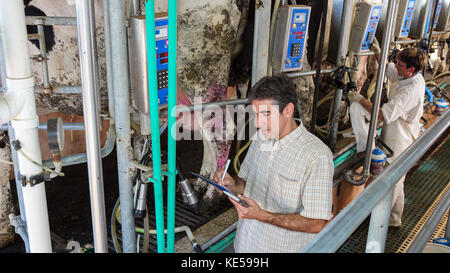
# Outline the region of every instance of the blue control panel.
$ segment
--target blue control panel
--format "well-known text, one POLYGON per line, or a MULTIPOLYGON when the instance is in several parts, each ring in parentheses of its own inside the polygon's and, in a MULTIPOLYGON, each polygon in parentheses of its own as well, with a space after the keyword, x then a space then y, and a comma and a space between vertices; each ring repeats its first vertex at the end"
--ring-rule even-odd
POLYGON ((416 0, 409 0, 407 5, 404 18, 401 29, 400 36, 398 37, 407 37, 409 33, 410 28, 412 19, 414 14, 414 9, 416 4, 416 0))
MULTIPOLYGON (((439 16, 442 8, 443 2, 443 0, 438 0, 438 5, 437 3, 436 11, 433 22, 433 30, 435 29, 439 20, 439 16)), ((434 4, 432 5, 430 5, 427 15, 427 21, 425 31, 423 38, 428 38, 429 29, 429 25, 432 20, 430 20, 431 16, 432 16, 431 13, 433 12, 434 4)), ((433 1, 432 2, 433 4, 433 1)))
POLYGON ((382 6, 373 6, 370 16, 368 26, 366 30, 365 38, 362 44, 361 51, 370 49, 370 47, 373 42, 378 23, 381 16, 382 6))
POLYGON ((283 71, 296 70, 301 69, 304 52, 306 38, 310 13, 310 7, 293 7, 289 10, 291 11, 289 29, 288 41, 287 50, 284 63, 283 71))
POLYGON ((156 49, 157 74, 158 96, 158 105, 161 106, 168 104, 168 17, 163 17, 161 18, 155 18, 155 27, 156 49))

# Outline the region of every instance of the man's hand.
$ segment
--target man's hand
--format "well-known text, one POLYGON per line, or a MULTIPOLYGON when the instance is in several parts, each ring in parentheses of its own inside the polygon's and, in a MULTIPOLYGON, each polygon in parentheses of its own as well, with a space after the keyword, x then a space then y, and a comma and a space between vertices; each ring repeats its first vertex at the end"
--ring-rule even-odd
POLYGON ((258 221, 270 224, 290 230, 297 231, 312 233, 317 233, 321 231, 326 225, 328 221, 321 219, 316 219, 306 218, 297 213, 291 214, 284 214, 272 213, 265 210, 261 209, 257 203, 252 199, 239 194, 238 197, 248 203, 249 207, 247 208, 243 206, 238 202, 229 197, 229 199, 234 205, 236 207, 239 218, 244 219, 254 219, 258 221))
MULTIPOLYGON (((227 172, 225 175, 224 180, 222 180, 223 172, 224 174, 224 169, 222 168, 223 169, 218 169, 215 173, 213 177, 213 181, 217 182, 218 184, 227 188, 233 192, 233 189, 235 185, 235 181, 227 172)), ((220 193, 222 193, 221 190, 220 193)))
POLYGON ((268 216, 269 218, 269 214, 267 212, 260 208, 258 204, 252 199, 244 196, 238 193, 238 197, 244 201, 250 206, 247 208, 241 205, 240 203, 229 197, 228 197, 235 207, 236 207, 239 218, 250 219, 255 219, 261 221, 265 221, 268 216))
POLYGON ((356 92, 352 91, 351 91, 349 92, 348 92, 347 96, 349 100, 349 101, 353 103, 354 102, 359 103, 361 99, 363 96, 360 94, 356 92))

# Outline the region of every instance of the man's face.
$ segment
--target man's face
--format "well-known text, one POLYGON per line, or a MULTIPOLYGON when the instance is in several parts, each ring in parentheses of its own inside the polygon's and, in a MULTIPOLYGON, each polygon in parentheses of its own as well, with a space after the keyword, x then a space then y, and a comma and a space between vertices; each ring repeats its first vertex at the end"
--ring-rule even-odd
POLYGON ((414 67, 407 68, 407 65, 403 62, 399 60, 397 60, 397 62, 395 65, 396 68, 400 77, 405 79, 410 77, 412 76, 414 71, 414 67))
POLYGON ((267 139, 271 140, 280 139, 280 131, 288 125, 289 120, 286 116, 280 113, 278 104, 273 105, 274 100, 270 99, 264 99, 260 100, 252 100, 252 107, 256 114, 256 125, 262 132, 267 139))

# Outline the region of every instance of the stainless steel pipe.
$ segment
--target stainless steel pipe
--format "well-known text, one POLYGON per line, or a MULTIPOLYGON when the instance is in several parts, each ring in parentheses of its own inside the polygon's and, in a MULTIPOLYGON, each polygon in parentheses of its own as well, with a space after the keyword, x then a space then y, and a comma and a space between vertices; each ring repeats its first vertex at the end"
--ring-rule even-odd
POLYGON ((130 125, 129 96, 129 90, 130 86, 129 82, 128 65, 127 37, 125 16, 126 6, 126 1, 118 0, 109 0, 110 37, 112 62, 112 81, 114 93, 114 105, 116 128, 116 134, 118 170, 122 233, 123 251, 126 253, 136 253, 136 247, 134 212, 132 176, 129 163, 132 156, 130 125))
POLYGON ((370 169, 370 164, 372 152, 372 148, 375 140, 376 128, 378 118, 378 114, 381 100, 382 90, 385 74, 387 59, 390 43, 391 34, 394 26, 394 21, 396 17, 395 9, 396 11, 397 0, 389 1, 387 11, 387 21, 383 33, 379 65, 374 95, 375 99, 372 108, 368 135, 363 167, 363 175, 368 178, 370 169))
MULTIPOLYGON (((342 18, 340 28, 340 36, 339 40, 337 56, 336 61, 336 69, 343 65, 345 65, 344 61, 346 57, 348 50, 348 45, 350 37, 351 23, 352 18, 353 0, 344 0, 344 5, 342 13, 342 18)), ((329 138, 329 146, 331 150, 333 150, 337 140, 337 135, 339 122, 335 119, 338 113, 340 106, 342 98, 343 93, 343 89, 337 88, 335 92, 333 103, 332 122, 331 122, 329 138)))
POLYGON ((98 109, 98 93, 99 88, 96 58, 96 48, 95 21, 93 0, 76 0, 77 25, 78 31, 79 49, 83 103, 83 109, 86 132, 86 142, 89 182, 90 188, 90 196, 95 252, 100 253, 108 253, 106 225, 102 165, 100 151, 99 122, 98 109))

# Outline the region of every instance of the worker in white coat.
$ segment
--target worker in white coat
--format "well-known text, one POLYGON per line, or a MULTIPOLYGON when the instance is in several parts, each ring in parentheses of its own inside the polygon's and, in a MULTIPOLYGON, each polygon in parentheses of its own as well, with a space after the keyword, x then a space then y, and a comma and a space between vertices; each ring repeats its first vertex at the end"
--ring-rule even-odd
MULTIPOLYGON (((393 150, 394 154, 392 157, 387 159, 389 164, 395 159, 419 136, 420 128, 420 119, 423 113, 423 104, 425 92, 425 80, 420 72, 423 68, 426 62, 424 53, 417 48, 406 48, 397 54, 397 58, 396 63, 388 63, 386 70, 386 77, 394 83, 388 96, 388 102, 383 105, 379 110, 378 118, 383 121, 382 136, 383 141, 393 150)), ((404 204, 404 198, 403 183, 406 175, 399 180, 394 189, 391 213, 389 227, 400 227, 404 204)), ((371 112, 373 104, 368 100, 358 93, 349 91, 348 98, 352 103, 356 102, 369 112, 371 112)))

